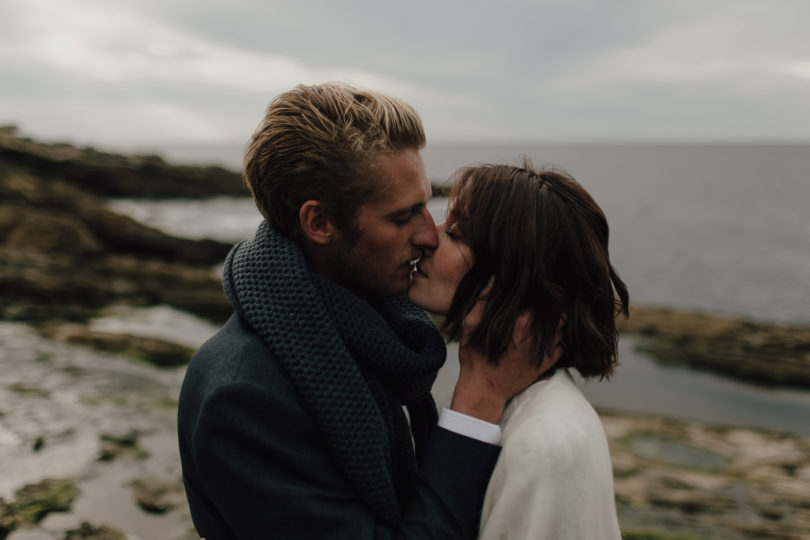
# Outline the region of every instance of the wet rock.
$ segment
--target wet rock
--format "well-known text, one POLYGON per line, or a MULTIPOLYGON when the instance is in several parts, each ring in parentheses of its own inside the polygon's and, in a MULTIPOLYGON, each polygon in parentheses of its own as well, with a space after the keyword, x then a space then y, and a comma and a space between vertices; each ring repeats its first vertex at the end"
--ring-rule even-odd
POLYGON ((108 526, 96 526, 86 522, 82 522, 79 528, 66 531, 64 540, 126 540, 126 536, 121 532, 108 526))
POLYGON ((632 306, 630 319, 618 318, 617 323, 621 332, 638 334, 646 338, 638 346, 663 363, 676 363, 719 373, 757 384, 805 388, 810 388, 810 327, 760 322, 666 309, 632 306))
POLYGON ((9 205, 1 205, 0 210, 0 222, 7 231, 4 241, 4 247, 12 249, 34 249, 57 252, 69 252, 77 255, 97 253, 101 252, 103 247, 84 223, 69 216, 55 214, 44 209, 33 209, 22 207, 13 207, 9 205))
POLYGON ((17 516, 12 505, 8 503, 2 498, 0 498, 0 540, 4 540, 8 535, 12 531, 17 527, 17 516))
POLYGON ((719 497, 713 493, 696 493, 692 491, 670 490, 665 492, 660 496, 653 496, 649 498, 649 502, 655 506, 678 509, 685 514, 694 514, 698 513, 719 515, 734 509, 735 505, 734 500, 724 497, 719 497))
POLYGON ((222 195, 245 196, 249 195, 239 173, 216 167, 174 166, 155 155, 128 156, 103 152, 87 147, 82 148, 63 143, 46 144, 19 137, 14 133, 0 133, 0 160, 42 177, 58 177, 83 190, 107 197, 144 197, 148 198, 199 197, 222 195))
POLYGON ((622 540, 710 540, 705 538, 689 535, 690 536, 675 534, 671 534, 667 532, 659 531, 632 531, 628 532, 624 532, 622 535, 622 540))
POLYGON ((133 256, 111 255, 100 258, 79 260, 66 256, 26 251, 5 250, 0 245, 0 290, 4 291, 3 301, 0 305, 0 316, 8 320, 18 320, 31 322, 57 320, 86 321, 111 304, 124 304, 134 306, 146 306, 166 304, 217 322, 226 320, 233 310, 222 291, 220 278, 212 274, 209 267, 193 267, 181 264, 139 258, 133 256))
POLYGON ((191 348, 178 344, 154 338, 96 331, 90 330, 86 325, 76 324, 43 325, 43 333, 52 338, 74 344, 86 345, 101 350, 123 354, 139 359, 159 367, 174 367, 187 364, 195 351, 191 348))
POLYGON ((122 434, 102 434, 100 438, 101 440, 101 446, 98 459, 100 461, 112 461, 122 456, 127 455, 133 456, 137 458, 143 458, 148 456, 147 452, 138 446, 137 441, 139 433, 135 430, 131 430, 122 434))
POLYGON ((803 538, 800 532, 810 530, 810 486, 805 477, 810 466, 810 439, 751 429, 708 426, 697 423, 652 417, 615 415, 602 411, 601 416, 609 440, 614 471, 614 485, 620 522, 624 531, 644 531, 630 538, 671 538, 667 536, 642 536, 666 529, 673 537, 738 538, 803 538))
POLYGON ((44 436, 38 436, 32 445, 32 449, 35 453, 36 452, 40 451, 45 445, 45 440, 44 436))
POLYGON ((133 485, 135 492, 135 498, 138 505, 145 511, 151 513, 163 513, 178 506, 185 504, 185 497, 183 489, 182 482, 174 481, 168 481, 162 478, 151 477, 136 480, 133 485))
POLYGON ((60 319, 85 321, 101 308, 115 302, 141 306, 165 303, 219 321, 228 317, 230 308, 222 293, 219 278, 211 274, 210 267, 222 261, 230 248, 229 244, 206 240, 190 240, 175 238, 107 210, 100 199, 58 179, 45 179, 5 167, 0 161, 0 288, 3 292, 0 317, 12 320, 38 321, 60 319))
POLYGON ((130 448, 136 447, 139 435, 138 431, 133 429, 125 432, 116 434, 114 433, 103 433, 101 436, 102 441, 109 442, 118 446, 130 448))
POLYGON ((40 388, 24 384, 19 383, 15 383, 8 386, 8 389, 20 394, 36 397, 42 398, 46 398, 50 395, 48 391, 40 388))
POLYGON ((38 528, 23 528, 21 529, 17 529, 9 538, 9 540, 56 540, 55 535, 38 528))
POLYGON ((44 518, 49 512, 64 512, 69 511, 73 501, 78 496, 79 491, 73 481, 66 479, 45 479, 37 483, 26 485, 15 493, 16 497, 11 507, 18 525, 22 523, 29 523, 36 524, 44 518))

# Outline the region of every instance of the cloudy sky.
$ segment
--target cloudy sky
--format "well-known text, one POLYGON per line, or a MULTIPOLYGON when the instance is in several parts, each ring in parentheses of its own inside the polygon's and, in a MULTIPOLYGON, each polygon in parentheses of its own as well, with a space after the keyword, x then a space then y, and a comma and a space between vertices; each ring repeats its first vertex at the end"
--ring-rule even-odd
POLYGON ((386 91, 410 101, 423 116, 430 141, 440 141, 810 141, 810 3, 806 0, 684 0, 402 1, 144 0, 1 0, 0 5, 0 124, 13 123, 33 137, 106 145, 243 144, 273 96, 298 84, 341 80, 386 91))

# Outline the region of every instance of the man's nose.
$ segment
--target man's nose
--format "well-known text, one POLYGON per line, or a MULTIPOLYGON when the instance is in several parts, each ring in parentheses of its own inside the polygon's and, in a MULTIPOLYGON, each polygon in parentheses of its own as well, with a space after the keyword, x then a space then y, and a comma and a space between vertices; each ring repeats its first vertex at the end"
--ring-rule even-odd
POLYGON ((415 246, 424 249, 435 249, 439 243, 437 230, 433 218, 425 205, 422 209, 418 228, 413 236, 412 241, 415 246))

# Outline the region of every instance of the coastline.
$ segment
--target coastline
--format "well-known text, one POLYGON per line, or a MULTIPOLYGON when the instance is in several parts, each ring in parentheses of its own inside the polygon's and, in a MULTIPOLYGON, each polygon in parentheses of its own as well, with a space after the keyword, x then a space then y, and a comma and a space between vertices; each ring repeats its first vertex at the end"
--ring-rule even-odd
MULTIPOLYGON (((99 326, 98 318, 124 309, 169 306, 219 325, 231 312, 212 269, 227 253, 230 243, 176 238, 108 210, 102 198, 113 194, 132 197, 210 197, 233 191, 244 194, 238 175, 214 168, 174 167, 153 156, 120 156, 64 145, 43 145, 6 131, 0 134, 0 343, 5 378, 0 395, 0 538, 35 529, 42 538, 59 538, 85 521, 118 529, 129 538, 194 538, 178 477, 174 420, 177 395, 184 367, 196 345, 164 335, 145 335, 99 326), (78 491, 63 510, 46 496, 39 499, 50 505, 35 522, 18 517, 24 485, 56 489, 43 479, 68 479, 78 491)), ((611 445, 621 524, 629 539, 634 531, 663 531, 706 538, 800 538, 810 527, 810 439, 749 428, 733 428, 604 410, 600 411, 611 445)), ((641 336, 643 347, 662 361, 684 364, 760 383, 810 389, 810 328, 632 305, 630 320, 620 322, 621 332, 641 336)))
MULTIPOLYGON (((0 322, 0 347, 7 352, 3 360, 6 383, 0 390, 1 429, 0 434, 0 516, 8 516, 23 486, 40 485, 45 479, 70 481, 79 492, 63 512, 46 506, 40 522, 6 522, 6 533, 38 531, 41 538, 62 538, 66 530, 76 530, 85 522, 118 530, 128 538, 196 539, 182 490, 176 446, 175 408, 184 367, 157 367, 122 353, 112 353, 47 337, 25 323, 0 322)), ((810 438, 758 429, 717 426, 668 418, 599 410, 611 449, 619 520, 626 539, 642 533, 690 535, 694 538, 801 538, 810 527, 810 507, 807 503, 810 483, 810 438)))

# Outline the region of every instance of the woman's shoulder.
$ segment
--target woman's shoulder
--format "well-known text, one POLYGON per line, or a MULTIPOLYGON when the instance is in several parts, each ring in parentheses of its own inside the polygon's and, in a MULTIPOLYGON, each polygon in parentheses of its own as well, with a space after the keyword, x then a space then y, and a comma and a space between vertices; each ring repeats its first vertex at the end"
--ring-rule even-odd
POLYGON ((535 461, 549 459, 558 463, 580 458, 584 454, 607 453, 607 443, 603 427, 597 414, 566 370, 560 370, 552 378, 537 383, 525 391, 502 426, 503 434, 503 451, 510 460, 526 460, 535 461))
POLYGON ((568 427, 575 426, 582 421, 598 420, 598 416, 593 408, 577 386, 568 370, 560 369, 551 378, 537 382, 518 395, 508 404, 501 427, 505 431, 513 431, 528 425, 547 424, 549 429, 564 429, 568 427))

